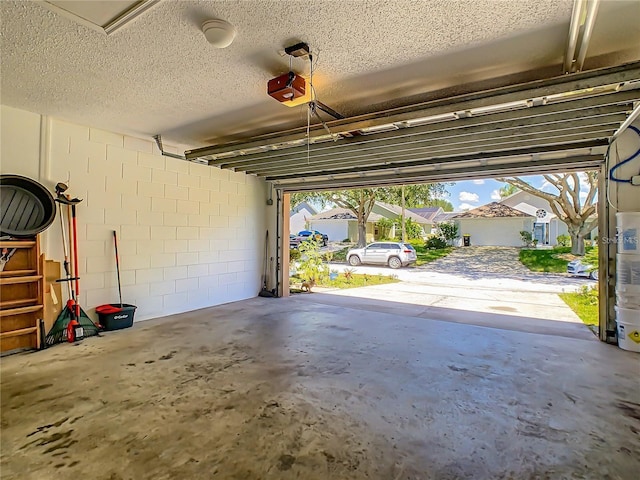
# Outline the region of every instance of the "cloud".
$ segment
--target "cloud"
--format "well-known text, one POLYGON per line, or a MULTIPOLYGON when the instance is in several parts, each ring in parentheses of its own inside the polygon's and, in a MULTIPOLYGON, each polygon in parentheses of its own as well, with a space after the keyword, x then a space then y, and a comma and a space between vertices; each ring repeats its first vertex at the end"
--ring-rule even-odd
POLYGON ((458 210, 463 211, 469 210, 475 208, 475 206, 467 203, 463 203, 459 205, 458 210))
POLYGON ((470 202, 475 203, 479 202, 479 195, 475 193, 463 191, 459 193, 459 200, 462 202, 470 202))
POLYGON ((497 201, 501 200, 501 196, 498 189, 491 191, 491 199, 497 201))
POLYGON ((475 179, 477 180, 473 180, 473 183, 477 185, 481 185, 485 183, 485 180, 481 179, 475 179))

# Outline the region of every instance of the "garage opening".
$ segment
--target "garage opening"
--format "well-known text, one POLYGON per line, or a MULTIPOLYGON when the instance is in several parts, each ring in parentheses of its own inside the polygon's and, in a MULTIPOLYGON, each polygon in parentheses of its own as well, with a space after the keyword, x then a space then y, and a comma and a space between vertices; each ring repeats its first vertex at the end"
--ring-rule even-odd
POLYGON ((292 213, 288 217, 292 233, 289 245, 289 283, 292 294, 306 293, 309 289, 332 297, 319 301, 342 302, 332 296, 378 302, 383 301, 422 308, 418 315, 496 327, 586 337, 586 324, 598 335, 598 316, 597 171, 501 179, 481 178, 453 183, 292 194, 292 213), (561 196, 551 182, 562 188, 577 183, 561 196), (359 222, 359 211, 364 211, 368 218, 359 222), (572 237, 580 230, 580 246, 572 237), (579 201, 574 209, 569 196, 579 201))
MULTIPOLYGON (((635 63, 443 99, 347 119, 333 121, 313 127, 269 135, 249 141, 208 147, 186 152, 187 158, 206 162, 211 165, 254 174, 270 181, 283 198, 281 212, 289 212, 288 193, 364 187, 381 185, 403 185, 433 182, 453 182, 467 178, 492 178, 595 170, 599 171, 599 232, 608 239, 615 238, 615 219, 605 194, 608 190, 606 161, 613 138, 633 120, 634 105, 640 100, 640 64, 635 63)), ((600 314, 600 339, 605 340, 615 335, 613 296, 615 281, 615 245, 601 245, 599 262, 600 314)), ((282 288, 289 270, 287 251, 289 232, 285 229, 280 236, 279 269, 282 288)), ((539 229, 531 233, 546 238, 546 233, 539 229)))

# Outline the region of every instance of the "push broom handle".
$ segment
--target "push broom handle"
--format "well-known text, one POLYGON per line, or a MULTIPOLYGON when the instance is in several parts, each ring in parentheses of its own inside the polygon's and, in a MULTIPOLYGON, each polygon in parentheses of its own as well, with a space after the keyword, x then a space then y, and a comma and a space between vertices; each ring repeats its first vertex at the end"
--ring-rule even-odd
POLYGON ((122 308, 123 307, 121 290, 121 284, 119 266, 118 246, 117 243, 117 233, 115 230, 113 231, 114 241, 115 254, 118 286, 119 297, 120 303, 120 308, 122 308))

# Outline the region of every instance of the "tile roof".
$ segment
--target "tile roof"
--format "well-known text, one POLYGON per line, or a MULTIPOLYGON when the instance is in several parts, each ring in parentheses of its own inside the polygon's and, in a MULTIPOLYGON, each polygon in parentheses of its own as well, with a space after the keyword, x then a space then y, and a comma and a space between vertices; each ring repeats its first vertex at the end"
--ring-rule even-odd
MULTIPOLYGON (((344 208, 337 207, 330 210, 323 212, 314 215, 309 218, 310 221, 327 220, 351 220, 356 221, 357 219, 353 212, 349 210, 344 208)), ((369 216, 367 222, 376 222, 384 217, 380 215, 376 214, 372 212, 369 216)))
POLYGON ((452 218, 456 219, 469 218, 510 218, 519 217, 526 218, 532 216, 519 210, 497 202, 492 202, 490 203, 465 212, 459 213, 452 218))

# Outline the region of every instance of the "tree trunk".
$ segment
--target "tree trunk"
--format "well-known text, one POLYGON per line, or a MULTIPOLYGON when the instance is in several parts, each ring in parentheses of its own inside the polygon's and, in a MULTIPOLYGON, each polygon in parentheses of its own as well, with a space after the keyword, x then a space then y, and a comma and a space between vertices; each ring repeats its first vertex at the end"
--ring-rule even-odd
POLYGON ((366 246, 366 222, 363 218, 359 218, 358 221, 358 247, 362 248, 366 246))
POLYGON ((582 256, 585 254, 585 250, 584 235, 580 235, 579 231, 574 231, 573 229, 569 229, 569 232, 571 240, 571 253, 575 255, 582 256))

